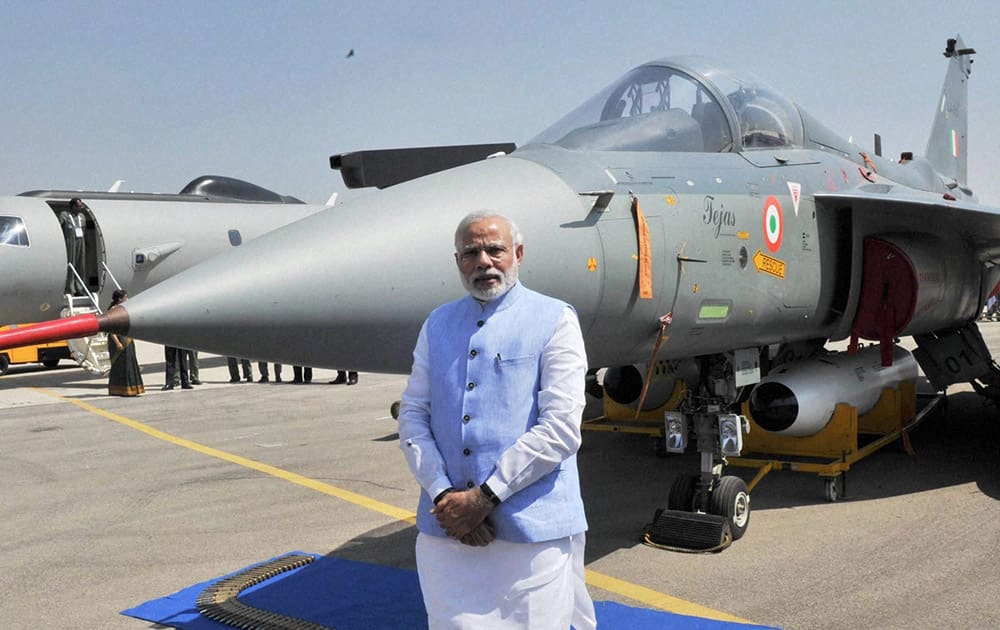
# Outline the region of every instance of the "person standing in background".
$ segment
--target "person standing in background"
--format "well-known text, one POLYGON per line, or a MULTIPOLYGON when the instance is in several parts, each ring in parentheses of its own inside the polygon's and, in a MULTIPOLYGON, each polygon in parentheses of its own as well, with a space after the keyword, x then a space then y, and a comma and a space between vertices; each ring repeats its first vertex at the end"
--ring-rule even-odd
POLYGON ((246 382, 253 382, 251 362, 248 359, 232 357, 227 357, 227 364, 230 376, 230 383, 240 383, 240 378, 239 367, 242 367, 243 377, 246 382))
POLYGON ((353 385, 358 383, 358 372, 354 371, 350 371, 338 370, 336 378, 328 382, 328 384, 342 384, 353 385))
MULTIPOLYGON (((125 335, 109 334, 108 338, 111 361, 111 366, 108 385, 109 395, 129 397, 142 395, 145 391, 138 362, 133 340, 125 335)), ((114 291, 109 310, 128 300, 127 294, 122 288, 114 291)))
MULTIPOLYGON (((265 383, 269 382, 269 378, 268 363, 264 361, 260 361, 258 364, 258 368, 260 373, 260 377, 257 382, 260 383, 265 383)), ((282 364, 278 363, 274 363, 274 368, 275 382, 278 383, 282 382, 281 374, 282 368, 282 364)))
POLYGON ((171 390, 177 387, 175 383, 179 380, 182 389, 193 389, 189 379, 188 362, 187 351, 182 349, 170 346, 164 346, 165 372, 165 381, 162 390, 171 390))

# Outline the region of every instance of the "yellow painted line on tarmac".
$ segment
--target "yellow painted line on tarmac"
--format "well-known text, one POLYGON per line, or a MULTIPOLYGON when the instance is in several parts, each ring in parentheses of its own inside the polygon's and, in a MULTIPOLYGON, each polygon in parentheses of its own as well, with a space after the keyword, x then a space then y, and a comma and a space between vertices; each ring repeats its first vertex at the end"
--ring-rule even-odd
POLYGON ((649 606, 678 614, 724 621, 757 625, 750 621, 685 600, 678 598, 635 584, 594 571, 585 569, 586 582, 591 585, 629 598, 643 603, 649 606))
POLYGON ((263 463, 217 449, 158 430, 142 423, 114 413, 106 411, 82 401, 66 397, 44 389, 35 387, 37 391, 72 404, 92 413, 134 429, 156 438, 200 453, 254 470, 343 500, 401 521, 415 524, 417 514, 332 485, 263 463))
MULTIPOLYGON (((416 519, 415 513, 370 498, 308 477, 169 434, 132 419, 104 410, 82 401, 64 396, 41 387, 33 387, 36 391, 74 405, 84 410, 141 432, 153 437, 206 455, 260 472, 342 500, 398 520, 415 525, 416 519)), ((586 580, 588 584, 662 610, 679 614, 740 623, 753 624, 753 622, 743 619, 604 574, 586 569, 586 580)))

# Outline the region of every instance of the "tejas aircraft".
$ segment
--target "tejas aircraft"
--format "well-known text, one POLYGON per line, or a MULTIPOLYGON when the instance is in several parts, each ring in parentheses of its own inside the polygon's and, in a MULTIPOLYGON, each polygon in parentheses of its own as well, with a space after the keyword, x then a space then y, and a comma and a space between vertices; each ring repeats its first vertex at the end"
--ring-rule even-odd
POLYGON ((912 334, 919 347, 915 357, 935 387, 972 380, 985 390, 996 381, 996 370, 974 322, 1000 274, 1000 214, 978 203, 966 180, 967 94, 973 51, 956 38, 946 44, 947 72, 926 150, 888 159, 858 147, 753 76, 700 57, 669 58, 633 68, 528 143, 512 152, 412 178, 375 167, 395 161, 376 151, 333 156, 348 183, 386 188, 275 231, 162 282, 101 317, 71 318, 38 335, 78 335, 110 329, 150 341, 286 363, 406 374, 420 325, 433 307, 464 294, 452 259, 454 230, 461 217, 473 210, 491 209, 513 217, 526 237, 521 282, 572 304, 579 314, 591 368, 606 368, 609 394, 636 405, 646 373, 665 372, 684 378, 691 393, 678 410, 690 427, 671 444, 683 447, 689 434, 701 453, 701 472, 677 492, 694 508, 731 517, 735 536, 746 528, 750 498, 740 478, 720 475, 722 456, 739 450, 739 401, 749 398, 754 418, 765 429, 800 436, 815 433, 830 419, 822 410, 867 395, 853 374, 857 365, 873 362, 886 383, 916 376, 915 359, 893 341, 912 334), (868 351, 826 354, 825 342, 851 338, 877 341, 868 351), (817 364, 843 367, 832 375, 817 364))
MULTIPOLYGON (((320 210, 325 206, 308 205, 293 197, 283 196, 250 183, 222 176, 202 176, 192 181, 177 194, 119 193, 120 180, 107 192, 60 190, 36 190, 0 200, 0 324, 40 322, 83 312, 98 312, 109 303, 113 289, 125 287, 133 295, 210 257, 320 210)), ((98 345, 72 345, 74 359, 96 372, 103 368, 98 345)))

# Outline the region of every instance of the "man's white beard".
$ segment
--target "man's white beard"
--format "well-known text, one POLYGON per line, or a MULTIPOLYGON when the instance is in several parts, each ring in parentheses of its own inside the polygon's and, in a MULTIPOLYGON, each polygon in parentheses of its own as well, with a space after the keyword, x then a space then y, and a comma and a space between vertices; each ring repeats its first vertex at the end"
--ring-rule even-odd
POLYGON ((518 266, 514 263, 504 274, 495 269, 474 273, 468 279, 464 274, 460 274, 463 285, 473 298, 482 301, 490 301, 502 296, 514 286, 518 279, 518 266), (476 279, 495 277, 501 281, 487 288, 481 289, 474 284, 476 279))

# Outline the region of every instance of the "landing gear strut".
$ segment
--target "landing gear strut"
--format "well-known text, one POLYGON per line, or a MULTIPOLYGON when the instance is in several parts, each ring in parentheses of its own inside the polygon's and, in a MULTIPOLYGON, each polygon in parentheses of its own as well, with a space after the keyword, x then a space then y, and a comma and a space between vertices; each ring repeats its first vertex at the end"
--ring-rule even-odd
POLYGON ((666 442, 671 452, 683 452, 687 444, 689 426, 696 439, 701 462, 699 474, 682 474, 674 480, 668 496, 668 509, 657 511, 643 538, 648 544, 676 550, 695 551, 720 551, 745 534, 750 520, 750 496, 745 482, 739 477, 722 475, 726 456, 737 456, 742 448, 742 435, 748 425, 746 419, 737 415, 710 411, 694 413, 671 412, 667 414, 666 427, 667 431, 666 442))

